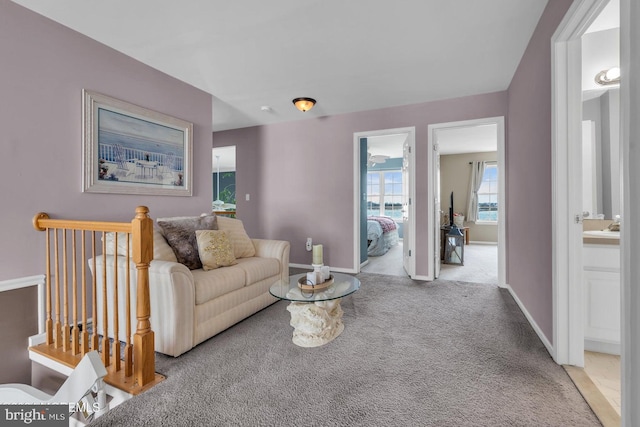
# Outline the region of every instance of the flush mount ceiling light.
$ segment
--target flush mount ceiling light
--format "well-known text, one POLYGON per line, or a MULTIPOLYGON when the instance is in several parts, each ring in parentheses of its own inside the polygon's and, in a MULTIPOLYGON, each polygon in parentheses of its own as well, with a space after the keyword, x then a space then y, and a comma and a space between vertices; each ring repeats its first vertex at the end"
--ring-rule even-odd
POLYGON ((297 98, 292 101, 296 108, 303 112, 305 112, 309 110, 315 105, 316 101, 316 100, 311 98, 305 97, 300 97, 302 98, 297 98))
POLYGON ((599 72, 595 77, 595 82, 600 85, 606 86, 607 85, 619 84, 620 82, 621 71, 619 67, 613 67, 609 69, 599 72))

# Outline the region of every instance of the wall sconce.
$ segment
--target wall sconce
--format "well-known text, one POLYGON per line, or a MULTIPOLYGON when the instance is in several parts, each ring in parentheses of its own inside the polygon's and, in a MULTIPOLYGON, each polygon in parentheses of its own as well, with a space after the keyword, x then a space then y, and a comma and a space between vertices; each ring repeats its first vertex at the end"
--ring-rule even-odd
POLYGON ((595 82, 600 85, 606 86, 607 85, 619 84, 620 82, 621 71, 619 67, 613 67, 609 69, 599 72, 595 77, 595 82))
POLYGON ((292 101, 296 108, 303 112, 305 112, 309 110, 315 105, 316 101, 316 100, 311 98, 305 97, 300 97, 302 98, 297 98, 292 101))

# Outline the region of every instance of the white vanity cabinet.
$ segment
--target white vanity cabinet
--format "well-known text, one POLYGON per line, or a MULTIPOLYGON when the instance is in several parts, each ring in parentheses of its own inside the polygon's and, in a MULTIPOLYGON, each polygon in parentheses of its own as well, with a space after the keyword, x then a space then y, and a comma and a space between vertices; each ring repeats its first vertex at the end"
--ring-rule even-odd
POLYGON ((585 295, 585 350, 614 354, 620 354, 621 331, 620 324, 621 311, 620 306, 620 245, 600 244, 583 244, 583 275, 585 295))

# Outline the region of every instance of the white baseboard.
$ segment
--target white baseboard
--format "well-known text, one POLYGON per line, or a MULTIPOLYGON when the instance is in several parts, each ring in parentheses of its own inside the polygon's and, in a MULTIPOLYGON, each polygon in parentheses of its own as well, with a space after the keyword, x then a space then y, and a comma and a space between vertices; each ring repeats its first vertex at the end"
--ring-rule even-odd
POLYGON ((615 355, 621 355, 621 345, 620 343, 601 341, 585 339, 584 342, 584 350, 615 355))
POLYGON ((32 286, 40 285, 44 285, 45 277, 44 275, 34 275, 36 276, 31 276, 14 279, 0 281, 0 292, 7 291, 24 288, 32 286))
POLYGON ((519 307, 534 330, 545 346, 550 355, 554 355, 554 351, 553 347, 542 331, 521 301, 513 290, 510 285, 506 284, 505 287, 509 292, 519 307))

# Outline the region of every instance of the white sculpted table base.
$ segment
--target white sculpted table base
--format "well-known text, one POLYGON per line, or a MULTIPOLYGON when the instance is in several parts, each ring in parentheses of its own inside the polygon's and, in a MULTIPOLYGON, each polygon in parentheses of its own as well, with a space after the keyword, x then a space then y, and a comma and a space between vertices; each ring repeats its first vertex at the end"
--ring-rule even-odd
POLYGON ((340 303, 340 298, 327 301, 318 301, 309 303, 305 302, 291 302, 287 308, 291 315, 291 320, 290 325, 294 327, 292 342, 295 344, 302 347, 315 347, 323 345, 331 341, 342 333, 344 326, 342 319, 343 312, 340 303))

